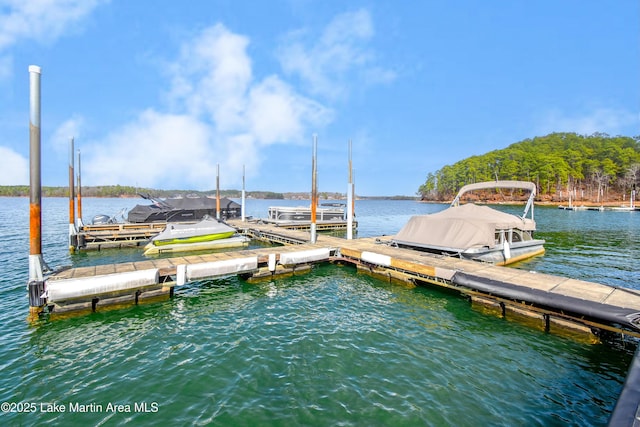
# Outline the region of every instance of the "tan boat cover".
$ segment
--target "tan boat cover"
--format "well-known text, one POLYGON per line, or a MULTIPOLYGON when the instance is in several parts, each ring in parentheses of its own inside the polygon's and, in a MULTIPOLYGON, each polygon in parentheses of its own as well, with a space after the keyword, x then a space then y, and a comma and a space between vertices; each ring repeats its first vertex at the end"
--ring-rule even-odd
POLYGON ((451 207, 435 214, 413 216, 402 229, 398 232, 393 240, 399 243, 422 247, 450 249, 461 251, 474 247, 481 247, 485 246, 491 248, 495 246, 495 234, 496 230, 515 228, 523 230, 535 230, 535 222, 530 219, 524 219, 518 216, 502 212, 486 206, 481 206, 469 203, 464 205, 451 207))

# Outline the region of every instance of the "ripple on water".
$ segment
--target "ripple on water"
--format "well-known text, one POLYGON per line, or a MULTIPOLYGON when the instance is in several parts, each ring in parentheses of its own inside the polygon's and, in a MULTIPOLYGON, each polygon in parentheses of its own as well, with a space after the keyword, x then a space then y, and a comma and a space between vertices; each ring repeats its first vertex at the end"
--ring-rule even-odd
MULTIPOLYGON (((0 284, 0 295, 7 309, 0 314, 4 337, 0 349, 0 396, 4 400, 99 403, 159 402, 158 414, 45 414, 36 421, 70 425, 94 425, 149 424, 167 420, 180 425, 504 425, 604 425, 620 390, 632 353, 630 349, 580 344, 470 310, 467 301, 435 290, 388 285, 344 267, 320 266, 307 275, 253 284, 235 278, 193 283, 176 290, 176 297, 164 302, 26 326, 25 258, 0 244, 0 255, 8 280, 0 284)), ((634 236, 613 240, 611 246, 595 242, 598 224, 589 225, 595 229, 581 241, 553 239, 546 256, 526 267, 575 268, 577 274, 593 274, 584 268, 585 260, 615 260, 618 251, 636 250, 634 236)), ((67 256, 65 218, 61 218, 59 230, 51 233, 45 250, 55 252, 56 263, 93 263, 100 255, 67 256)), ((7 414, 7 424, 34 424, 36 419, 27 415, 7 414)), ((624 267, 609 269, 599 264, 608 281, 617 274, 632 274, 624 267)), ((381 220, 367 227, 388 233, 390 225, 381 220)), ((106 253, 105 259, 129 258, 129 253, 106 253)), ((11 237, 12 244, 24 246, 24 239, 11 237)), ((397 221, 398 215, 389 213, 387 221, 397 221)))

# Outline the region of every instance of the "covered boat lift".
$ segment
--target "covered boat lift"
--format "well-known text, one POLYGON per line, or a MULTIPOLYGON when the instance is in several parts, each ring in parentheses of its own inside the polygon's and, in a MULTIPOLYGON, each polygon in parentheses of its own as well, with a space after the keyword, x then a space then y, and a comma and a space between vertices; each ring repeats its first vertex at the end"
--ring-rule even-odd
POLYGON ((472 184, 462 187, 448 209, 434 214, 413 216, 408 222, 396 235, 391 243, 399 246, 410 247, 436 253, 455 255, 464 258, 490 262, 500 265, 510 264, 526 258, 544 253, 544 240, 534 239, 533 234, 537 227, 533 218, 533 202, 536 192, 534 183, 519 181, 497 181, 472 184), (486 206, 481 206, 471 203, 460 205, 460 199, 466 193, 477 189, 506 188, 528 190, 530 194, 523 215, 519 216, 496 210, 486 206), (531 218, 526 217, 528 212, 531 212, 531 218))
MULTIPOLYGON (((149 200, 153 203, 149 205, 137 205, 128 212, 127 221, 131 223, 174 222, 184 222, 201 220, 206 215, 216 217, 217 209, 217 199, 204 196, 159 199, 141 195, 145 199, 149 200)), ((241 205, 227 198, 220 198, 220 213, 222 218, 235 218, 240 216, 241 212, 241 205)))

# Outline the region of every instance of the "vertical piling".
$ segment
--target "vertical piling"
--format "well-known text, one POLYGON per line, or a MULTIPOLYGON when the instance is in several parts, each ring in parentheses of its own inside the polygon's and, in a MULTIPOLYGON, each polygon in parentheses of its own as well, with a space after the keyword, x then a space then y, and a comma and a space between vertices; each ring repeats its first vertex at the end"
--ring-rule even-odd
POLYGON ((312 160, 312 180, 311 203, 311 219, 310 230, 311 234, 310 239, 310 243, 316 243, 317 238, 316 225, 317 206, 318 202, 317 181, 317 134, 314 134, 313 137, 312 160))
POLYGON ((41 219, 41 133, 40 125, 41 107, 40 81, 41 71, 40 66, 30 65, 29 69, 30 79, 30 144, 30 233, 29 276, 28 288, 30 311, 31 316, 37 315, 46 301, 41 297, 44 292, 43 267, 45 265, 42 256, 41 219))
POLYGON ((219 164, 217 164, 216 185, 216 217, 219 221, 221 217, 220 210, 220 188, 219 179, 220 171, 219 164))
POLYGON ((81 154, 79 149, 78 151, 78 156, 77 179, 77 212, 78 226, 82 226, 82 198, 81 175, 81 154))
POLYGON ((245 165, 243 165, 242 187, 241 202, 241 218, 242 222, 245 222, 245 171, 245 165))
POLYGON ((74 253, 77 241, 77 234, 75 224, 75 183, 74 160, 74 156, 75 152, 74 147, 74 138, 71 138, 69 148, 69 164, 68 168, 69 190, 69 251, 74 253))
POLYGON ((353 200, 354 196, 353 192, 354 188, 353 186, 352 165, 352 142, 353 141, 349 140, 348 147, 348 173, 349 181, 348 179, 347 198, 347 239, 349 240, 353 239, 353 226, 354 204, 353 200))

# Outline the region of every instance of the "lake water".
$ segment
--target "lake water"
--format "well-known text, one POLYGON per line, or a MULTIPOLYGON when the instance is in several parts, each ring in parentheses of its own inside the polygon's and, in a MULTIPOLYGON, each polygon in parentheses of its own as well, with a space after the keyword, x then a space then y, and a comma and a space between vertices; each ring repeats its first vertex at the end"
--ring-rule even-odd
MULTIPOLYGON (((436 289, 391 285, 358 273, 352 268, 321 264, 306 275, 251 285, 235 277, 189 284, 176 290, 174 299, 124 309, 29 325, 26 283, 28 276, 28 198, 0 198, 0 263, 4 277, 0 285, 2 334, 0 350, 0 401, 13 403, 8 409, 28 411, 0 413, 2 425, 34 425, 49 422, 61 425, 154 425, 169 421, 171 425, 270 426, 417 426, 501 426, 605 426, 621 390, 635 347, 628 343, 592 345, 547 333, 472 310, 465 299, 436 289)), ((539 237, 547 240, 545 255, 517 266, 525 269, 640 289, 638 262, 640 258, 640 212, 568 212, 536 206, 539 237)), ((143 259, 140 249, 71 255, 67 251, 68 199, 43 199, 43 251, 45 260, 53 267, 143 259)), ((355 203, 360 236, 394 235, 412 215, 434 212, 446 206, 406 201, 363 201, 355 203)), ((85 221, 98 213, 113 214, 140 202, 132 199, 83 199, 85 221)), ((264 218, 269 205, 305 205, 309 202, 247 200, 247 214, 264 218)), ((500 207, 518 213, 521 207, 500 207)))

